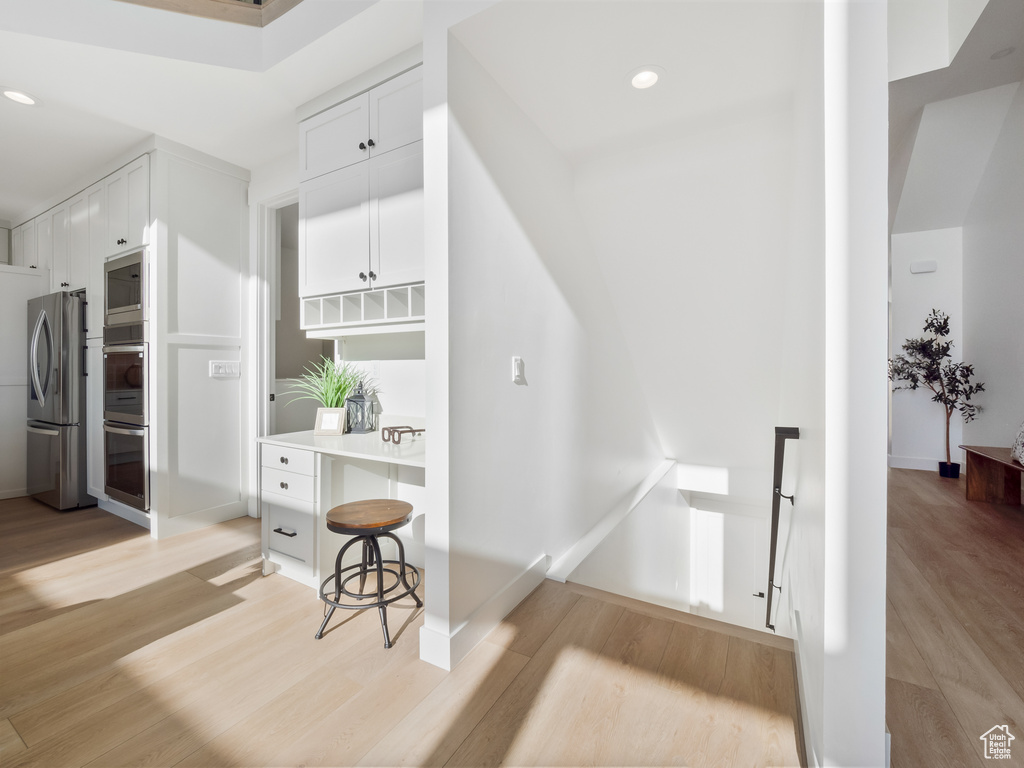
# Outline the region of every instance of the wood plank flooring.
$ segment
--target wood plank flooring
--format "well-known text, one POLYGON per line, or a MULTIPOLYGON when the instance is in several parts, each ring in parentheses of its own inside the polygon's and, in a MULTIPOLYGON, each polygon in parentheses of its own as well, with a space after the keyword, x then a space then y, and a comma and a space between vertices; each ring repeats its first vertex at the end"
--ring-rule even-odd
POLYGON ((1024 507, 965 501, 965 482, 940 478, 937 473, 892 469, 889 475, 887 621, 887 722, 891 735, 891 765, 895 768, 989 765, 980 736, 996 725, 1007 725, 1018 740, 1011 746, 1013 758, 1005 763, 1024 765, 1024 507))
MULTIPOLYGON (((801 764, 792 650, 787 641, 582 587, 546 581, 450 674, 417 659, 422 610, 405 600, 388 609, 395 647, 385 651, 376 611, 335 617, 321 641, 313 640, 323 610, 313 591, 281 577, 259 575, 259 522, 246 518, 156 543, 138 527, 96 509, 60 514, 27 499, 0 501, 0 762, 5 768, 155 766, 437 766, 542 765, 555 766, 792 766, 801 764)), ((920 706, 938 707, 935 696, 920 706)), ((906 629, 911 634, 927 614, 906 629)), ((915 684, 930 680, 922 671, 915 684)))

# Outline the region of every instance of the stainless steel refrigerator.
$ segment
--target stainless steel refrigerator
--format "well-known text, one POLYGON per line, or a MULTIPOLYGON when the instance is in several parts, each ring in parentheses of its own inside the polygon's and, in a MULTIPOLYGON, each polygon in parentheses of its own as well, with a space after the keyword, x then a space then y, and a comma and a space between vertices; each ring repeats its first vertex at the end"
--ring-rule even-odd
POLYGON ((28 301, 28 365, 29 369, 27 421, 27 490, 30 495, 61 511, 97 504, 87 492, 86 457, 86 437, 84 292, 59 292, 28 301))

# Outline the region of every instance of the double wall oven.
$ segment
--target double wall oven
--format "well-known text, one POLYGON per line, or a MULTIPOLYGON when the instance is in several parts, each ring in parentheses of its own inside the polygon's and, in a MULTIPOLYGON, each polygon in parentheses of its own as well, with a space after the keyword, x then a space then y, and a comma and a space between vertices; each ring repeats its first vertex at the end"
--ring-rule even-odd
POLYGON ((105 491, 109 497, 143 511, 150 507, 149 416, 149 358, 145 330, 146 311, 145 292, 145 251, 141 250, 107 262, 106 269, 103 365, 105 491))

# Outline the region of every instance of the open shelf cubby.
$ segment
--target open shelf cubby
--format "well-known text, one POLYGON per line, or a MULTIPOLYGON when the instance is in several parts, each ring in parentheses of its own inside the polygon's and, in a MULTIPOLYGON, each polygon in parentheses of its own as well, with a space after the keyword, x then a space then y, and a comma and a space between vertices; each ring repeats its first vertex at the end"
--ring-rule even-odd
POLYGON ((301 324, 302 330, 320 330, 330 328, 343 328, 374 325, 399 324, 423 320, 425 311, 424 283, 377 289, 352 293, 303 298, 301 324))

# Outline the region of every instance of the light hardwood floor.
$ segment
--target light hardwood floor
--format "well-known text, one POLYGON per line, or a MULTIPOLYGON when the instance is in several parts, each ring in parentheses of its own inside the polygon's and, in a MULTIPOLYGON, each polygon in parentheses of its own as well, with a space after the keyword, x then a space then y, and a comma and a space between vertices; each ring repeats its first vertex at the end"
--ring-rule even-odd
POLYGON ((312 639, 323 612, 312 591, 279 576, 259 576, 258 523, 247 518, 157 543, 131 524, 95 509, 61 514, 25 499, 0 502, 0 762, 5 768, 85 766, 386 766, 409 765, 793 766, 800 763, 793 657, 787 641, 576 586, 546 581, 450 674, 418 660, 418 631, 423 615, 408 599, 388 609, 395 647, 384 650, 376 611, 335 617, 321 641, 312 639))
POLYGON ((998 761, 1005 765, 1024 765, 1024 507, 965 501, 965 482, 940 478, 937 473, 908 470, 889 470, 886 719, 891 733, 891 762, 892 768, 989 766, 994 762, 985 758, 982 735, 995 725, 1007 725, 1017 739, 1011 743, 1012 759, 998 761))

